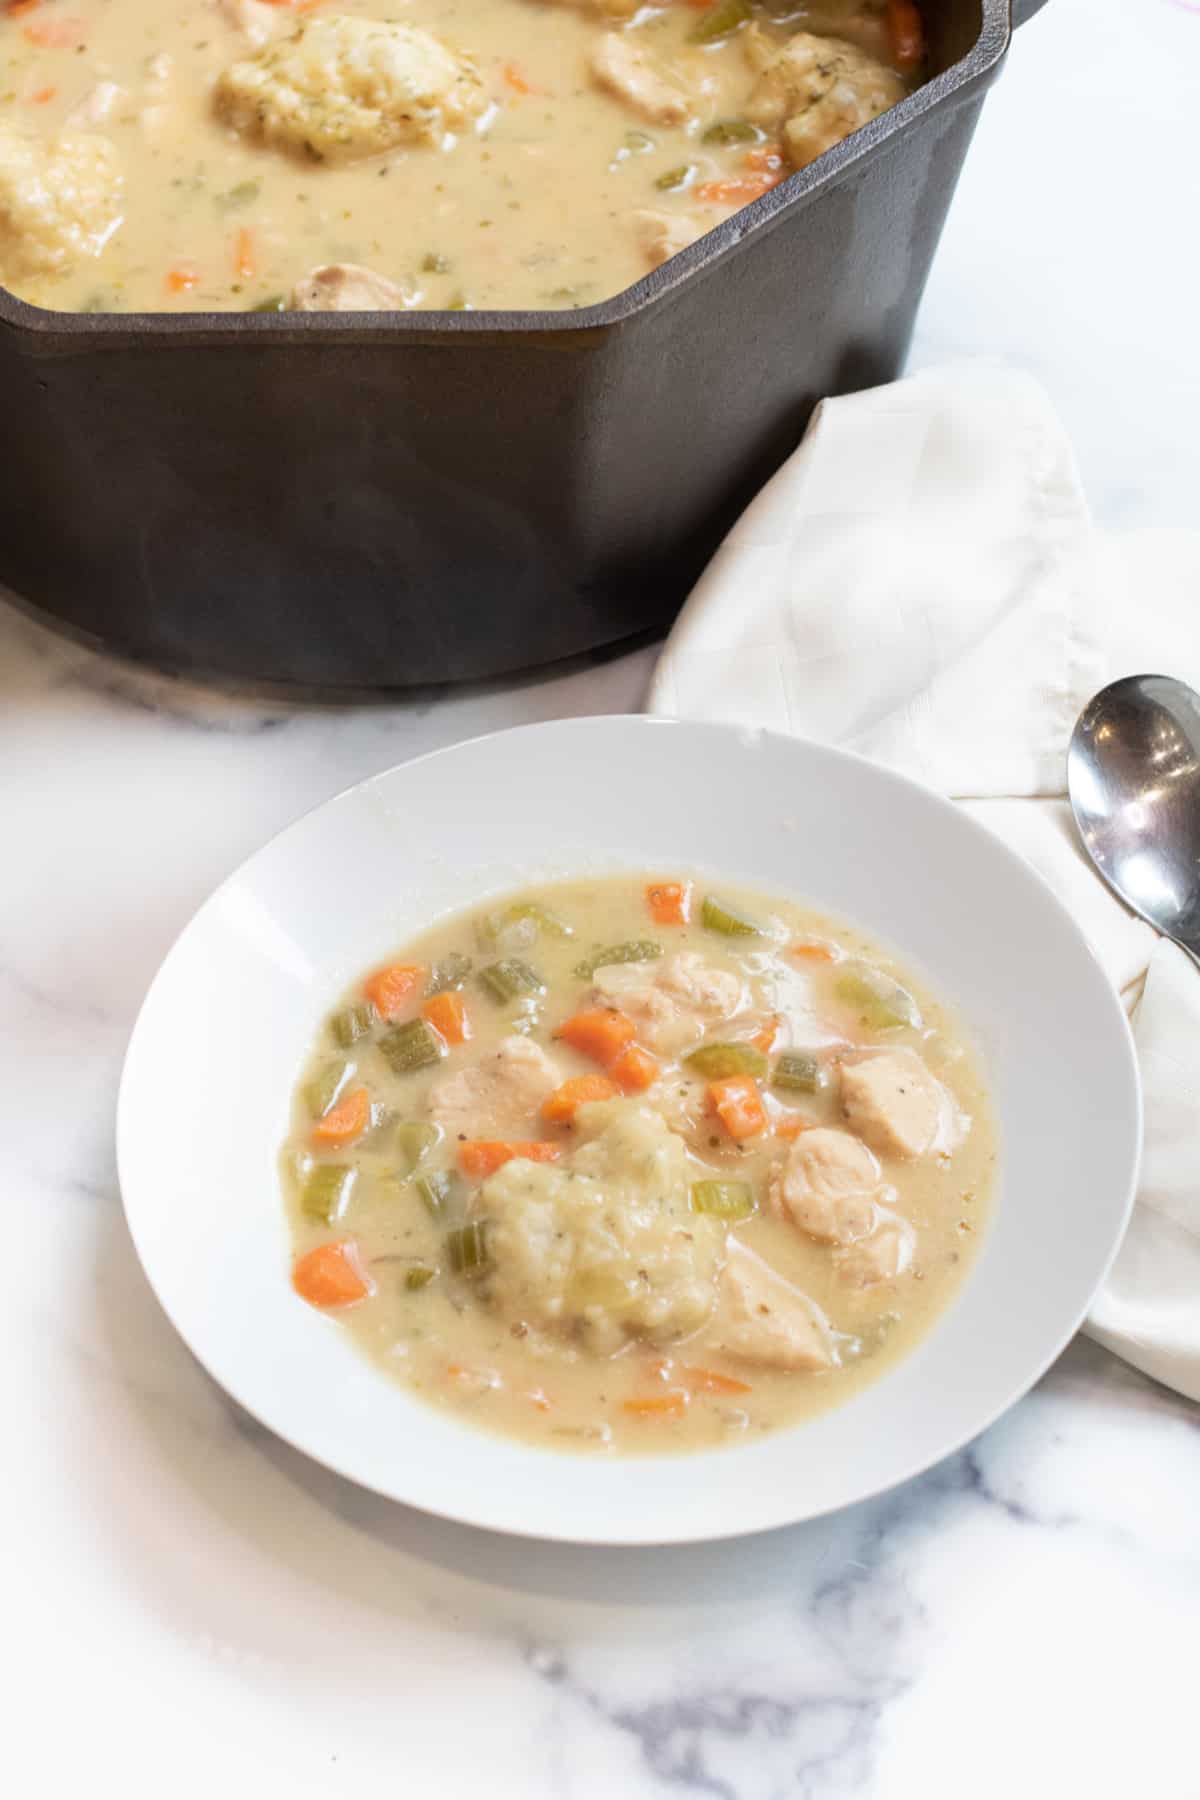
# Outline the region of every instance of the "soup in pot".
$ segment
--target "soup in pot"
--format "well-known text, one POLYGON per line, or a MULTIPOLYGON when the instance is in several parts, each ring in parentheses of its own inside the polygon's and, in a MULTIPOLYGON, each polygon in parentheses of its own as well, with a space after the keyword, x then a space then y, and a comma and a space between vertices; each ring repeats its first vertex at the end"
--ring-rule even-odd
POLYGON ((620 876, 546 887, 442 923, 354 986, 324 1025, 297 1088, 283 1163, 297 1300, 331 1313, 380 1368, 441 1409, 550 1448, 641 1453, 712 1447, 797 1421, 845 1401, 907 1354, 955 1298, 987 1222, 997 1148, 981 1073, 957 1019, 876 944, 791 902, 672 878, 620 876))
POLYGON ((41 0, 0 0, 0 282, 43 307, 83 311, 577 308, 613 295, 901 99, 920 79, 925 60, 920 15, 911 0, 680 0, 640 6, 633 0, 41 0))

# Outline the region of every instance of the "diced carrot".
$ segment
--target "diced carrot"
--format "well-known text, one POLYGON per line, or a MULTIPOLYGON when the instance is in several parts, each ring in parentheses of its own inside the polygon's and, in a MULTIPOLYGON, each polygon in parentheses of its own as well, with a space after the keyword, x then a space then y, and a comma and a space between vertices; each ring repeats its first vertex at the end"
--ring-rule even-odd
POLYGON ((775 173, 783 169, 783 156, 781 148, 778 144, 769 143, 751 148, 744 155, 744 166, 749 170, 756 173, 775 173))
POLYGON ((510 61, 505 64, 502 72, 505 83, 518 95, 527 96, 533 94, 537 91, 529 82, 518 64, 510 61))
POLYGON ((710 1082, 707 1087, 709 1109, 716 1114, 729 1136, 738 1141, 754 1136, 766 1129, 767 1117, 757 1083, 749 1076, 734 1076, 710 1082))
POLYGON ((325 4, 327 0, 266 0, 266 4, 289 10, 303 13, 315 10, 321 5, 325 4))
POLYGON ((708 10, 715 4, 715 0, 687 0, 688 5, 698 10, 708 10))
POLYGON ((695 1366, 682 1366, 679 1371, 680 1377, 693 1391, 706 1392, 725 1395, 745 1394, 753 1391, 750 1384, 707 1368, 695 1366))
POLYGON ((350 1093, 319 1120, 313 1127, 312 1135, 314 1142, 323 1145, 344 1145, 360 1135, 370 1123, 371 1109, 369 1094, 367 1088, 360 1088, 350 1093))
POLYGON ((748 204, 772 189, 784 178, 781 171, 774 174, 738 177, 701 183, 692 190, 696 198, 703 203, 727 204, 741 207, 748 204))
POLYGON ((623 1401, 623 1410, 633 1416, 644 1418, 676 1418, 684 1416, 689 1402, 689 1396, 685 1389, 673 1389, 660 1394, 636 1397, 623 1401))
POLYGON ((41 4, 43 0, 7 0, 5 11, 14 16, 20 16, 33 10, 41 4))
POLYGON ((663 882, 649 885, 646 890, 646 901, 652 917, 656 923, 663 925, 681 925, 687 923, 690 911, 691 889, 690 884, 682 882, 663 882))
POLYGON ((341 1240, 322 1244, 297 1260, 291 1273, 294 1290, 311 1305, 322 1308, 344 1307, 359 1302, 374 1292, 374 1285, 361 1266, 356 1243, 352 1240, 341 1240))
POLYGON ((425 971, 422 967, 413 965, 391 965, 376 971, 364 984, 364 993, 384 1020, 391 1020, 403 1009, 413 991, 424 977, 425 971))
POLYGON ((460 1143, 458 1152, 460 1169, 471 1178, 482 1179, 492 1174, 510 1160, 520 1158, 544 1164, 555 1160, 562 1154, 562 1145, 553 1142, 516 1140, 473 1140, 460 1143))
POLYGON ((782 1019, 776 1015, 750 1040, 754 1047, 765 1055, 770 1053, 774 1047, 782 1025, 782 1019))
POLYGON ((828 946, 817 942, 797 942, 786 949, 785 954, 793 960, 827 963, 836 961, 836 952, 828 946))
POLYGON ((572 1122, 577 1108, 585 1103, 614 1098, 620 1090, 614 1081, 603 1075, 589 1074, 570 1078, 552 1093, 542 1106, 541 1115, 546 1122, 554 1124, 572 1122))
POLYGON ((42 48, 80 48, 86 41, 87 33, 83 20, 77 17, 64 18, 52 18, 35 22, 25 27, 23 34, 28 42, 42 48))
POLYGON ((30 102, 39 105, 47 104, 54 99, 58 91, 57 87, 50 85, 38 89, 29 96, 30 102))
POLYGON ((234 273, 240 278, 246 280, 252 279, 257 274, 257 258, 254 232, 249 227, 242 227, 235 233, 233 252, 234 273))
POLYGON ((169 292, 177 294, 187 292, 196 286, 200 279, 199 271, 193 262, 181 262, 170 269, 166 278, 166 285, 169 292))
POLYGON ((566 1020, 555 1036, 580 1053, 605 1066, 612 1062, 635 1037, 634 1027, 628 1018, 612 1008, 597 1008, 581 1012, 566 1020))
POLYGON ((459 1046, 469 1041, 474 1034, 466 1004, 461 994, 448 990, 433 996, 423 1004, 421 1010, 424 1017, 450 1046, 459 1046))
POLYGON ((643 1092, 652 1086, 659 1076, 660 1068, 655 1058, 635 1043, 631 1043, 608 1066, 610 1075, 624 1093, 629 1094, 643 1092))
POLYGON ((923 62, 925 54, 924 28, 920 11, 914 0, 888 0, 887 21, 893 57, 899 68, 905 72, 911 72, 923 62))
POLYGON ((816 1122, 796 1115, 781 1115, 776 1118, 773 1129, 774 1136, 786 1141, 792 1141, 804 1132, 817 1128, 816 1122))

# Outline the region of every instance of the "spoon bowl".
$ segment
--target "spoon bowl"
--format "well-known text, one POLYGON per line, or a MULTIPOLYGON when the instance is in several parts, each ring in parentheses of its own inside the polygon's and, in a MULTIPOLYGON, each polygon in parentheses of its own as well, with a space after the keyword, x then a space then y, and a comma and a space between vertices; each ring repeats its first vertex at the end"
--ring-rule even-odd
POLYGON ((1105 881, 1137 914, 1197 957, 1200 952, 1200 697, 1184 683, 1162 675, 1137 675, 1112 683, 1091 700, 1076 723, 1068 753, 1067 776, 1070 802, 1085 848, 1105 881))

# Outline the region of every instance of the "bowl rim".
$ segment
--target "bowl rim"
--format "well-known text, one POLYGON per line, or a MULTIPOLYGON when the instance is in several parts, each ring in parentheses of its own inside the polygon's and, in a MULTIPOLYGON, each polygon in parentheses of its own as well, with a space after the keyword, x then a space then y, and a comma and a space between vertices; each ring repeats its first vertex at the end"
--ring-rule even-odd
MULTIPOLYGON (((652 1547, 749 1537, 836 1512, 887 1493, 962 1450, 1034 1387, 1079 1330, 1121 1247, 1135 1203, 1143 1140, 1143 1096, 1133 1034, 1121 1001, 1076 920, 1040 875, 1011 847, 953 801, 922 783, 852 751, 763 729, 642 714, 596 714, 523 724, 455 741, 370 774, 311 807, 269 837, 225 876, 193 912, 173 941, 146 989, 126 1048, 116 1106, 116 1157, 123 1212, 139 1262, 164 1314, 205 1373, 251 1417, 294 1450, 358 1486, 430 1516, 531 1541, 599 1546, 652 1547), (837 1503, 747 1525, 673 1524, 671 1530, 582 1531, 570 1527, 529 1531, 495 1519, 484 1500, 434 1505, 400 1495, 263 1416, 241 1382, 216 1373, 159 1289, 147 1260, 127 1185, 131 1141, 139 1128, 133 1115, 141 1040, 147 1030, 151 1003, 196 925, 267 851, 320 815, 404 771, 413 771, 436 759, 513 737, 563 734, 618 725, 627 729, 677 730, 799 744, 820 756, 870 771, 870 778, 920 797, 954 819, 956 829, 980 842, 1040 890, 1109 997, 1116 1041, 1121 1047, 1125 1092, 1134 1109, 1120 1220, 1102 1265, 1082 1303, 1072 1309, 1033 1366, 1006 1384, 1005 1392, 966 1427, 947 1438, 935 1455, 900 1456, 886 1477, 854 1485, 837 1503)), ((698 1452, 671 1459, 686 1465, 711 1454, 737 1458, 738 1446, 714 1452, 698 1452)), ((479 1429, 474 1434, 483 1442, 512 1443, 502 1434, 479 1429)), ((654 1458, 620 1459, 621 1467, 653 1466, 654 1458)))
POLYGON ((0 323, 25 338, 60 340, 71 347, 121 348, 145 337, 190 345, 218 346, 253 341, 299 344, 343 340, 390 344, 438 342, 494 336, 579 341, 600 335, 667 300, 675 291, 728 257, 743 241, 771 230, 917 126, 924 115, 996 78, 1013 34, 1009 0, 979 0, 980 31, 967 53, 887 111, 703 235, 690 246, 615 295, 573 311, 530 309, 453 311, 421 309, 400 313, 113 312, 85 313, 62 311, 25 301, 0 283, 0 323))

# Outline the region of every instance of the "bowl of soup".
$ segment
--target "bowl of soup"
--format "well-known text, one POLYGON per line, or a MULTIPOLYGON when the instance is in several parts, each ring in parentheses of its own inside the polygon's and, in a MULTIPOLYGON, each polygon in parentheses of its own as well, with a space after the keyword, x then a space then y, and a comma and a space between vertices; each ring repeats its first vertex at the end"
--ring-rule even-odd
POLYGON ((1136 1179, 1141 1111, 1123 1010, 1069 918, 1022 862, 943 801, 856 758, 791 740, 692 724, 617 718, 522 728, 404 765, 339 796, 268 845, 211 898, 174 947, 148 996, 128 1051, 117 1124, 122 1193, 137 1251, 168 1315, 209 1372, 253 1415, 310 1456, 396 1500, 491 1528, 584 1542, 668 1542, 765 1529, 852 1502, 917 1472, 973 1435, 1034 1381, 1076 1327, 1120 1240, 1136 1179))
POLYGON ((385 688, 495 673, 605 645, 668 619, 737 512, 793 446, 816 399, 894 377, 980 105, 1010 40, 1009 0, 716 0, 635 8, 626 0, 421 0, 397 20, 386 0, 329 0, 308 8, 257 0, 20 0, 0 12, 0 396, 23 430, 0 497, 0 578, 30 605, 113 650, 184 672, 315 688, 385 688))

